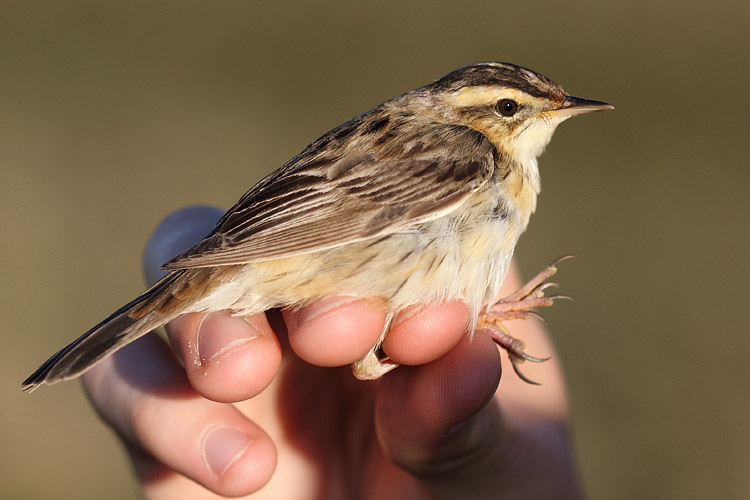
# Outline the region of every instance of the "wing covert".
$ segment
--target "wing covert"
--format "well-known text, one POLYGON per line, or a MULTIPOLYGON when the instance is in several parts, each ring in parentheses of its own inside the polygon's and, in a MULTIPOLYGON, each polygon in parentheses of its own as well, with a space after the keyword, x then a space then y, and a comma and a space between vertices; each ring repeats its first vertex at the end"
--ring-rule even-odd
POLYGON ((237 264, 281 258, 343 245, 400 230, 410 225, 439 217, 453 210, 489 179, 495 169, 495 150, 483 135, 465 127, 442 125, 419 129, 414 135, 404 137, 391 149, 377 148, 378 137, 368 136, 369 142, 350 140, 343 154, 335 155, 326 146, 343 128, 362 127, 364 123, 351 121, 326 134, 290 162, 255 185, 218 223, 213 233, 189 250, 165 264, 165 269, 176 269, 237 264))

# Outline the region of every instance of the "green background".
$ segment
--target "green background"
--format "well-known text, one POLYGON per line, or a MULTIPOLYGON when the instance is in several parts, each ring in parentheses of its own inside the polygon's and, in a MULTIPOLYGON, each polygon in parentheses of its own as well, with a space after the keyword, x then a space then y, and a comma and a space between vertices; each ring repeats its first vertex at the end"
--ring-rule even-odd
POLYGON ((612 102, 617 110, 575 119, 562 125, 540 163, 543 187, 538 210, 516 253, 527 276, 558 256, 573 252, 578 258, 563 265, 559 277, 563 291, 577 298, 545 312, 569 378, 576 455, 586 488, 592 498, 747 498, 750 494, 750 394, 748 268, 750 69, 750 2, 621 0, 617 1, 306 2, 136 1, 0 2, 0 189, 2 285, 0 289, 0 482, 3 498, 134 498, 137 493, 118 442, 89 409, 76 382, 24 395, 18 391, 20 381, 46 357, 143 289, 139 255, 150 232, 164 215, 186 204, 203 203, 227 207, 264 174, 281 165, 319 135, 353 115, 468 63, 486 60, 511 61, 545 73, 573 94, 612 102))

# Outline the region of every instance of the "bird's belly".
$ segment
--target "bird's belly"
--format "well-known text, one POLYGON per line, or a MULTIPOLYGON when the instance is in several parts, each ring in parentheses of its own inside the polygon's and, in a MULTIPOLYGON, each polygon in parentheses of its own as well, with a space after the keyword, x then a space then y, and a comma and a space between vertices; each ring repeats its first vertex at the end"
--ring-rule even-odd
POLYGON ((516 225, 503 218, 468 222, 445 217, 378 238, 318 252, 246 265, 243 278, 235 291, 229 294, 234 298, 231 308, 241 314, 256 313, 272 307, 299 307, 321 297, 339 295, 366 298, 381 298, 390 311, 399 311, 417 303, 462 300, 470 307, 473 324, 483 305, 497 296, 508 269, 514 248, 520 232, 516 225))

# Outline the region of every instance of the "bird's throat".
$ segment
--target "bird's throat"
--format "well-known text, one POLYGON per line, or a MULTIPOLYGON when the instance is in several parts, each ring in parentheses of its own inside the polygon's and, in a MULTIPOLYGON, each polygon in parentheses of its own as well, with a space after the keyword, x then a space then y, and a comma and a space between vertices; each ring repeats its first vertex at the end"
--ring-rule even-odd
POLYGON ((531 215, 536 210, 537 197, 541 189, 540 180, 536 157, 528 158, 523 161, 516 161, 512 163, 508 174, 503 184, 506 198, 511 206, 515 209, 522 225, 522 230, 525 230, 531 215))

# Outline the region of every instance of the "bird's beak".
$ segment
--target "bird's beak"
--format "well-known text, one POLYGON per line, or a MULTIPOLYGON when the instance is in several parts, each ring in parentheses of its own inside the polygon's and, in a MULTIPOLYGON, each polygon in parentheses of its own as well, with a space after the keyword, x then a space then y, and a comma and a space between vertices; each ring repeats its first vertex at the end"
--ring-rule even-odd
POLYGON ((555 115, 568 117, 576 115, 598 111, 614 109, 613 105, 600 101, 593 100, 567 95, 561 105, 558 109, 550 111, 555 115))

